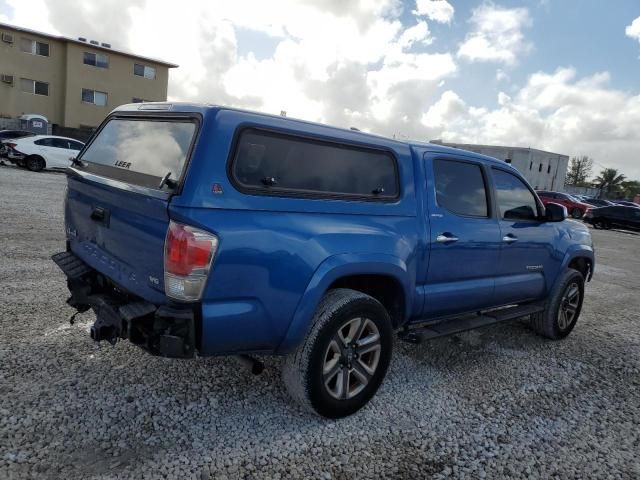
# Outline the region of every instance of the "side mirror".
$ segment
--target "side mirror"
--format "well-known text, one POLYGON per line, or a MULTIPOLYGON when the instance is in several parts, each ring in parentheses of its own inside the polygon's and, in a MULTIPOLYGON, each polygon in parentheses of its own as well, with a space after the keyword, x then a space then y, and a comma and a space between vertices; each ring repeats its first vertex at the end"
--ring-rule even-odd
POLYGON ((562 205, 555 203, 549 203, 545 205, 546 216, 546 220, 550 222, 559 222, 563 221, 568 217, 568 213, 566 207, 562 205))

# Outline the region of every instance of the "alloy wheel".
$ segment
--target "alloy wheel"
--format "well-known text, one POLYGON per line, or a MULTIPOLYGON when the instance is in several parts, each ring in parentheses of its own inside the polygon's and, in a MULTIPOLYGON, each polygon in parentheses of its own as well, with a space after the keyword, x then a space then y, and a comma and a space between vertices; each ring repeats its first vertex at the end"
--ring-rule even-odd
POLYGON ((346 322, 339 328, 331 339, 324 355, 323 370, 323 381, 329 395, 338 400, 347 400, 354 397, 364 390, 375 373, 379 363, 381 354, 381 338, 378 328, 373 321, 367 318, 357 317, 346 322))
POLYGON ((563 295, 558 312, 557 320, 559 329, 563 331, 570 327, 576 317, 580 303, 581 295, 580 288, 577 283, 573 282, 568 285, 563 295))

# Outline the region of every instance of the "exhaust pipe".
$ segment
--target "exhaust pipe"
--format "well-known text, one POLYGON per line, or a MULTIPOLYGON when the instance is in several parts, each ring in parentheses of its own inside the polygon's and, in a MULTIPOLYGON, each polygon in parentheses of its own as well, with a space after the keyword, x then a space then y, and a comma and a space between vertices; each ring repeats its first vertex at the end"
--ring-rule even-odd
POLYGON ((264 370, 264 364, 263 362, 248 355, 236 355, 235 358, 240 364, 250 369, 253 375, 257 375, 261 374, 264 370))

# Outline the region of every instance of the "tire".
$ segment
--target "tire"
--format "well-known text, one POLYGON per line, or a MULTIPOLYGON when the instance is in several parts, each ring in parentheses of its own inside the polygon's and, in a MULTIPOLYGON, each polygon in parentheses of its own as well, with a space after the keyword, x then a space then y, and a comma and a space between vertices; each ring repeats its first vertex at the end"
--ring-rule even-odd
POLYGON ((30 171, 37 172, 42 171, 45 167, 45 162, 43 158, 38 156, 30 156, 25 159, 26 166, 30 171))
POLYGON ((573 208, 571 212, 571 216, 575 219, 583 218, 582 217, 584 212, 579 208, 573 208))
POLYGON ((336 289, 328 292, 321 301, 314 316, 312 326, 304 340, 293 353, 287 356, 283 368, 283 379, 289 393, 305 410, 329 418, 340 418, 353 414, 365 405, 374 395, 384 379, 392 355, 393 331, 388 313, 381 303, 366 294, 348 289, 336 289), (353 344, 345 346, 343 340, 351 341, 355 337, 360 344, 357 348, 353 344))
POLYGON ((540 335, 555 340, 562 339, 569 335, 575 326, 580 314, 584 297, 584 278, 581 273, 573 269, 568 269, 558 279, 551 293, 544 311, 536 314, 531 315, 530 323, 534 331, 540 335))

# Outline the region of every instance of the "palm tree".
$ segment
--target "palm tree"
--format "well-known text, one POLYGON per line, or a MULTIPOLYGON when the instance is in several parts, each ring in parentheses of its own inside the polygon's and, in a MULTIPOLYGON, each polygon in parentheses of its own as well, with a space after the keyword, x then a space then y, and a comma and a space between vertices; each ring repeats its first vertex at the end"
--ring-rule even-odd
POLYGON ((621 183, 627 178, 622 174, 618 174, 618 170, 610 168, 606 168, 601 171, 599 176, 594 179, 594 182, 597 183, 598 187, 600 190, 600 197, 604 192, 608 198, 610 193, 618 191, 621 187, 621 183))

